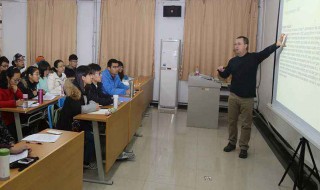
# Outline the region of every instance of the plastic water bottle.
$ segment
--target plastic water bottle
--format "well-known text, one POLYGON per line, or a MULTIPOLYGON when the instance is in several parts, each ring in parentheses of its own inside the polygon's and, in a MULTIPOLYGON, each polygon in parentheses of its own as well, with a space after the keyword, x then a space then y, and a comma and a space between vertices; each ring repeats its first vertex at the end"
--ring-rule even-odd
POLYGON ((9 164, 10 154, 10 150, 6 148, 1 148, 0 151, 0 180, 6 180, 10 178, 10 170, 9 166, 10 162, 9 164))
POLYGON ((199 67, 197 66, 196 65, 195 76, 199 76, 200 74, 199 67))
POLYGON ((113 104, 115 109, 119 108, 118 107, 118 100, 119 96, 117 95, 113 95, 113 104))
POLYGON ((134 81, 133 80, 129 80, 130 96, 130 98, 133 98, 134 96, 134 81))
POLYGON ((23 94, 23 102, 22 106, 24 109, 28 108, 28 94, 23 94))

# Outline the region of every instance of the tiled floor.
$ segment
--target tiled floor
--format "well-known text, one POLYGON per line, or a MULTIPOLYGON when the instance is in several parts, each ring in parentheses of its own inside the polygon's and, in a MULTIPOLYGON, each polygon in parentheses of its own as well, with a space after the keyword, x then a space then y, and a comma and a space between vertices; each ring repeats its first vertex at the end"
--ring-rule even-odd
POLYGON ((220 114, 219 125, 219 129, 207 129, 186 127, 187 114, 186 110, 179 110, 177 114, 160 113, 156 108, 148 109, 149 117, 144 117, 143 124, 139 131, 144 137, 134 139, 129 148, 135 152, 136 156, 136 161, 117 162, 107 176, 114 181, 114 185, 110 186, 98 184, 84 183, 84 189, 93 190, 159 190, 257 190, 292 189, 293 183, 288 176, 279 188, 277 184, 284 172, 283 168, 259 133, 253 126, 248 159, 242 159, 238 158, 239 148, 232 152, 228 153, 223 152, 223 148, 228 142, 227 120, 225 112, 220 114))

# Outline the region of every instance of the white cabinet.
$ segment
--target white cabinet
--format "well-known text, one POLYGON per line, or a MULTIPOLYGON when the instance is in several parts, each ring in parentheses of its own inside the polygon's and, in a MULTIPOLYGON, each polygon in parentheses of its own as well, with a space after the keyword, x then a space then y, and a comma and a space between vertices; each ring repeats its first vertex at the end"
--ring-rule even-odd
POLYGON ((179 74, 180 60, 180 48, 181 44, 180 40, 162 40, 161 42, 161 46, 160 69, 160 81, 159 108, 170 109, 177 109, 178 89, 179 74))

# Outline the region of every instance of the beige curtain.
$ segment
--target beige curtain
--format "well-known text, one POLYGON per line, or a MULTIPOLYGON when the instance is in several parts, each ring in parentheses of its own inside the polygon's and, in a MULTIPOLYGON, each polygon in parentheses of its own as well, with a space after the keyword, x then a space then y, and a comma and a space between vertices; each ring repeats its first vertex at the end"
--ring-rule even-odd
POLYGON ((155 0, 102 0, 101 11, 101 40, 99 58, 99 62, 103 69, 105 69, 108 60, 112 58, 118 59, 124 63, 125 73, 131 76, 135 77, 143 75, 144 76, 148 76, 153 75, 154 59, 154 40, 155 6, 155 0))
POLYGON ((182 71, 182 79, 187 80, 189 73, 193 73, 198 65, 201 74, 217 76, 216 68, 220 65, 227 65, 229 59, 233 57, 233 44, 236 37, 241 36, 247 36, 249 39, 249 51, 256 51, 256 39, 258 15, 258 0, 186 0, 186 6, 184 40, 184 47, 182 71))
POLYGON ((35 63, 36 57, 42 55, 52 65, 55 60, 62 59, 66 63, 68 63, 68 56, 73 53, 76 53, 76 45, 77 13, 77 7, 76 0, 28 0, 27 25, 27 63, 29 66, 35 63))

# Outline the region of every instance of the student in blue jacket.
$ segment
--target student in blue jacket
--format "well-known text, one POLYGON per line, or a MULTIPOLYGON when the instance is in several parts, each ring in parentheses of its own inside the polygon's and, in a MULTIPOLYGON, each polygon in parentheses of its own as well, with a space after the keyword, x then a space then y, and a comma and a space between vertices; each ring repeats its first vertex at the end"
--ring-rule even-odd
POLYGON ((129 87, 125 85, 122 83, 118 74, 119 70, 119 64, 117 60, 115 59, 110 59, 107 64, 107 69, 102 72, 102 90, 104 94, 115 95, 128 95, 130 92, 129 87))

